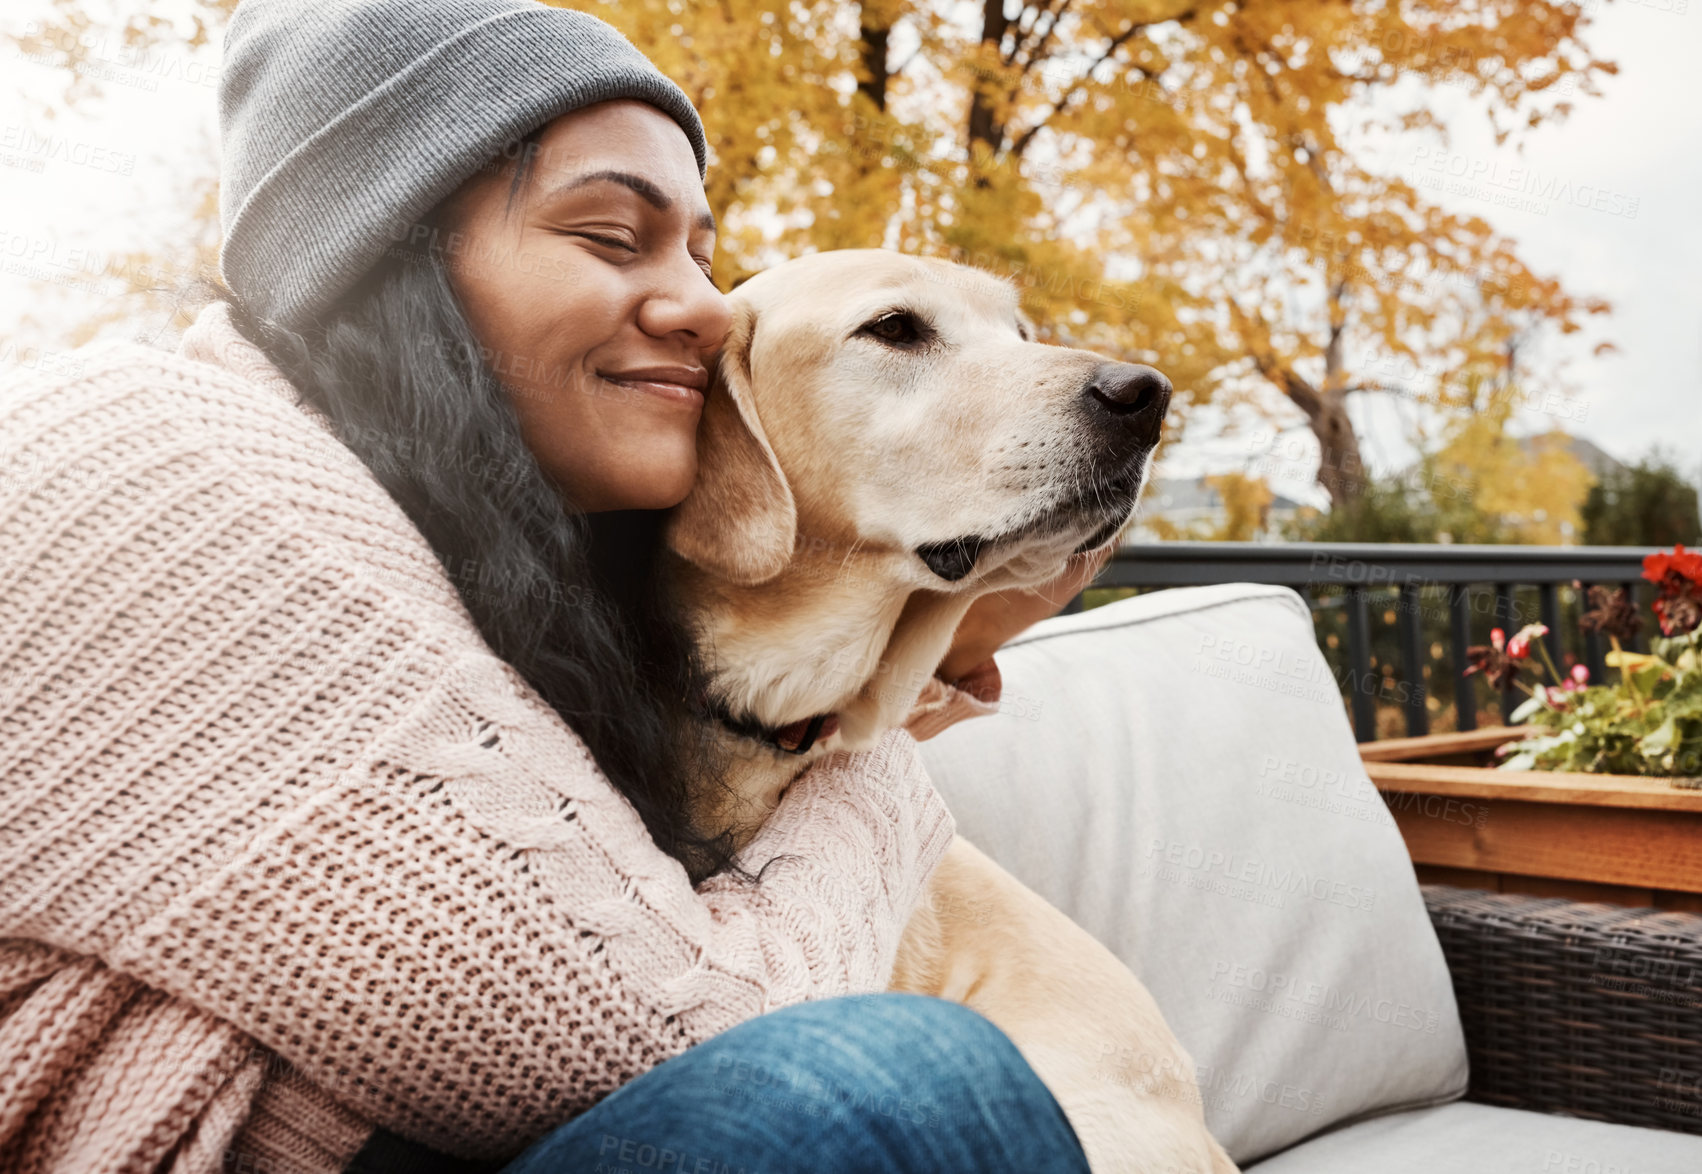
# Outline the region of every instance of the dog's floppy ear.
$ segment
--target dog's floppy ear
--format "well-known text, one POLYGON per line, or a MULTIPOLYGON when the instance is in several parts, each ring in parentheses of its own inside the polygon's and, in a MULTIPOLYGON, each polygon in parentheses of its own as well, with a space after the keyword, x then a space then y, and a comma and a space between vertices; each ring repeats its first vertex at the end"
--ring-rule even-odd
POLYGON ((735 306, 734 318, 706 398, 697 436, 698 471, 695 486, 669 519, 665 537, 671 549, 691 563, 732 582, 748 585, 763 582, 780 573, 792 557, 797 524, 795 500, 756 412, 751 393, 751 350, 757 314, 747 303, 735 306))

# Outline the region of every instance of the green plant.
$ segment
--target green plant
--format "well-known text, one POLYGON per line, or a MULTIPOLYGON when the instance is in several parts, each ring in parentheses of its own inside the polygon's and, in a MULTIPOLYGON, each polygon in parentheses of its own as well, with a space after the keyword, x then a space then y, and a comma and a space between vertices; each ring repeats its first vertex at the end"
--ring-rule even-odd
POLYGON ((1426 457, 1407 474, 1368 481, 1359 497, 1324 513, 1304 513, 1288 526, 1284 536, 1293 541, 1318 542, 1427 543, 1442 541, 1497 544, 1519 540, 1515 533, 1478 507, 1473 494, 1442 476, 1433 457, 1426 457))
POLYGON ((1625 591, 1593 590, 1585 623, 1609 637, 1613 650, 1605 662, 1620 673, 1617 683, 1589 685, 1588 672, 1580 665, 1563 679, 1536 638, 1548 630, 1535 624, 1506 641, 1497 629, 1489 647, 1473 649, 1472 672, 1483 672, 1500 689, 1520 688, 1531 696, 1511 716, 1545 732, 1504 747, 1503 769, 1601 772, 1672 777, 1685 785, 1702 786, 1702 706, 1702 554, 1679 545, 1672 552, 1652 554, 1644 561, 1644 578, 1656 584, 1658 597, 1653 606, 1663 634, 1651 640, 1650 653, 1627 652, 1619 642, 1634 635, 1638 618, 1625 591), (1535 646, 1555 684, 1526 687, 1518 679, 1535 646))

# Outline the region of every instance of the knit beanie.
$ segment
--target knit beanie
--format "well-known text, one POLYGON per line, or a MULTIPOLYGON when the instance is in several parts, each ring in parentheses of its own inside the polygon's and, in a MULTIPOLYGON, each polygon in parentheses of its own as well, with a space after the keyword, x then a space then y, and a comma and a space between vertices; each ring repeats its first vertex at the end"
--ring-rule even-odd
POLYGON ((706 161, 705 132, 687 96, 616 30, 593 16, 524 0, 241 0, 226 33, 219 89, 221 153, 221 277, 252 313, 298 332, 368 271, 425 214, 513 141, 566 112, 611 99, 636 99, 655 106, 678 122, 691 142, 702 176, 706 161))

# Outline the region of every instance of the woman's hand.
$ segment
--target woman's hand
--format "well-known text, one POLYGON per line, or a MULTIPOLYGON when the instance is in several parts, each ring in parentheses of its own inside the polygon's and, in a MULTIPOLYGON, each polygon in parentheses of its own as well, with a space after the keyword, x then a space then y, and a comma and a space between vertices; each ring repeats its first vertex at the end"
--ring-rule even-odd
POLYGON ((948 682, 957 680, 985 661, 1008 640, 1035 623, 1055 615, 1097 575, 1115 551, 1115 541, 1095 550, 1070 557, 1059 576, 1038 588, 991 593, 976 600, 956 630, 952 646, 935 674, 948 682))

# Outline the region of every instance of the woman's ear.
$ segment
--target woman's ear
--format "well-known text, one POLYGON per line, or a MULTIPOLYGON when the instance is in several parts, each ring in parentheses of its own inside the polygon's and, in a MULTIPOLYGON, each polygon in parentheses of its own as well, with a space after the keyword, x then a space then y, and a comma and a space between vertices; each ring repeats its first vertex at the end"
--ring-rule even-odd
POLYGON ((758 417, 751 393, 751 351, 756 325, 756 312, 749 304, 736 302, 731 326, 707 394, 697 436, 698 474, 692 490, 667 521, 666 538, 669 547, 685 560, 721 578, 744 585, 759 584, 779 574, 792 558, 797 524, 795 500, 758 417))

